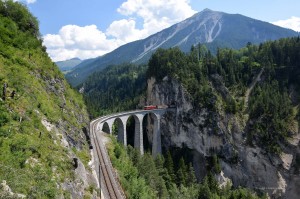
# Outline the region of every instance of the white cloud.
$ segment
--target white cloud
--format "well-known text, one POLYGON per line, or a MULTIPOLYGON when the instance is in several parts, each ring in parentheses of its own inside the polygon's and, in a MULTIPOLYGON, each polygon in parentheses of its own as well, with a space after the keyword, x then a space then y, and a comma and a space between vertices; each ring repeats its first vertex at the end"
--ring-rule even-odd
POLYGON ((35 3, 37 1, 35 0, 26 0, 26 1, 28 4, 35 3))
POLYGON ((300 18, 298 17, 293 16, 289 19, 276 21, 277 22, 271 22, 274 24, 282 27, 291 29, 295 31, 300 32, 300 18))
POLYGON ((75 25, 66 25, 61 28, 58 34, 52 35, 54 34, 48 34, 44 36, 44 44, 47 48, 47 50, 51 58, 55 61, 64 60, 76 57, 83 59, 85 59, 99 56, 112 50, 117 47, 117 43, 115 39, 108 39, 104 33, 97 29, 97 25, 93 25, 82 27, 75 25))
POLYGON ((196 13, 189 4, 189 0, 127 0, 116 10, 125 17, 120 20, 112 22, 105 32, 100 30, 94 25, 82 27, 74 25, 67 25, 61 28, 58 34, 53 35, 49 34, 44 36, 44 44, 47 48, 51 58, 55 61, 64 60, 76 57, 83 59, 95 57, 105 54, 126 43, 140 39, 142 39, 185 19, 196 13), (137 28, 137 22, 142 22, 141 26, 137 28))
POLYGON ((112 22, 108 29, 107 29, 106 33, 108 36, 112 36, 118 39, 120 44, 128 43, 129 42, 140 39, 146 36, 145 33, 145 31, 137 29, 136 28, 136 24, 135 20, 131 19, 127 20, 128 19, 123 19, 121 20, 112 22))
POLYGON ((170 26, 191 16, 196 13, 189 4, 189 0, 128 0, 122 4, 118 10, 118 12, 126 16, 135 16, 143 19, 143 26, 144 36, 148 36, 154 33, 170 26))
POLYGON ((32 4, 36 2, 36 0, 13 0, 15 1, 26 2, 28 4, 32 4))

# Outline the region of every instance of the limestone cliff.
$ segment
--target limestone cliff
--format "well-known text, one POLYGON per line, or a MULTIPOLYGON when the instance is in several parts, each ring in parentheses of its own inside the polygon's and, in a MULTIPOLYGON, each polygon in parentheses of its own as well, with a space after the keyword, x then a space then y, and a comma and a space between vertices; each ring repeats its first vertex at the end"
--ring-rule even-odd
MULTIPOLYGON (((185 147, 191 149, 193 156, 193 164, 199 181, 206 175, 206 166, 207 158, 216 153, 220 159, 222 179, 229 178, 232 182, 234 186, 244 186, 254 190, 266 192, 273 198, 297 198, 300 194, 299 186, 300 182, 300 177, 294 174, 296 163, 296 156, 299 155, 299 128, 296 120, 293 126, 291 142, 284 147, 284 152, 280 155, 276 155, 268 153, 257 145, 251 146, 246 142, 247 130, 247 123, 250 122, 244 114, 229 114, 224 112, 217 104, 217 110, 213 111, 206 108, 198 109, 194 107, 191 97, 185 88, 176 80, 165 77, 163 81, 158 82, 153 78, 148 80, 147 99, 147 104, 170 104, 175 101, 177 106, 176 112, 168 112, 162 120, 162 144, 163 148, 178 147, 180 148, 185 147)), ((214 90, 221 98, 229 94, 221 79, 216 76, 211 78, 211 85, 214 90)))

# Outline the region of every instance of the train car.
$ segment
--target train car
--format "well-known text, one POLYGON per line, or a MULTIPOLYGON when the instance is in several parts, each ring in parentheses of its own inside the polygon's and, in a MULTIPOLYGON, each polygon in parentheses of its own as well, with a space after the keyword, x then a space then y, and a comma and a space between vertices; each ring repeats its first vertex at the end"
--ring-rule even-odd
POLYGON ((166 105, 157 105, 157 107, 156 105, 157 109, 165 109, 169 107, 166 105))
POLYGON ((147 105, 149 106, 144 106, 144 110, 150 110, 157 109, 157 106, 153 105, 147 105))

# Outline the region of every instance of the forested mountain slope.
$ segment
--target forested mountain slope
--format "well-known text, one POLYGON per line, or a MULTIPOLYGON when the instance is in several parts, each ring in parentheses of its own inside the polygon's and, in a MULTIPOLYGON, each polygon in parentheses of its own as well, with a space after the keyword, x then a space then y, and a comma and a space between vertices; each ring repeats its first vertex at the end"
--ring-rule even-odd
POLYGON ((89 113, 95 118, 101 115, 118 112, 126 110, 131 110, 136 109, 140 99, 141 95, 145 94, 146 84, 147 84, 146 75, 147 66, 143 65, 139 66, 131 64, 124 64, 122 65, 117 65, 109 67, 100 72, 95 73, 89 77, 85 83, 78 86, 78 88, 83 92, 89 113))
POLYGON ((1 87, 0 102, 0 198, 14 198, 18 197, 7 191, 8 185, 12 192, 20 194, 29 198, 75 198, 92 195, 94 184, 94 180, 88 167, 89 155, 89 145, 86 140, 87 127, 89 121, 87 112, 82 98, 76 91, 72 90, 55 64, 51 61, 42 45, 37 19, 21 3, 10 1, 0 1, 0 83, 1 87))
POLYGON ((230 49, 219 49, 215 57, 208 51, 199 54, 199 47, 194 47, 188 55, 177 49, 159 50, 150 58, 147 76, 152 79, 148 84, 147 104, 166 104, 176 101, 177 105, 177 114, 169 114, 162 120, 162 142, 165 149, 174 147, 182 150, 186 148, 191 150, 190 154, 198 179, 202 179, 204 174, 210 171, 211 167, 206 166, 209 162, 209 158, 216 156, 220 164, 220 170, 215 173, 223 172, 224 176, 230 179, 234 186, 245 186, 254 190, 267 193, 272 197, 295 198, 300 194, 297 186, 300 181, 298 176, 300 165, 299 130, 300 78, 300 37, 295 37, 261 44, 257 46, 250 44, 238 51, 230 49))
MULTIPOLYGON (((300 37, 295 37, 254 45, 250 44, 239 50, 225 48, 219 49, 215 56, 203 45, 194 46, 188 54, 183 52, 178 48, 166 49, 158 49, 151 57, 146 71, 140 70, 138 66, 130 65, 114 66, 97 73, 79 88, 86 88, 83 92, 88 106, 96 114, 104 114, 108 110, 122 111, 139 105, 167 105, 176 102, 177 111, 166 114, 162 119, 161 128, 163 149, 165 157, 152 164, 150 158, 144 157, 153 168, 153 177, 158 171, 164 180, 154 177, 157 182, 153 184, 147 177, 150 173, 143 171, 145 163, 131 151, 127 151, 129 158, 132 162, 124 166, 126 152, 120 152, 119 146, 111 152, 116 166, 120 170, 127 176, 126 171, 133 171, 127 167, 133 164, 140 173, 124 182, 129 187, 133 185, 144 177, 149 186, 154 190, 163 190, 159 194, 172 195, 175 191, 178 197, 196 196, 200 198, 209 198, 216 194, 225 194, 224 189, 216 189, 212 176, 217 179, 219 183, 230 182, 236 187, 243 186, 254 190, 260 193, 268 193, 271 197, 296 198, 300 194, 296 184, 300 182, 299 173, 300 166, 299 131, 300 75, 300 37), (185 168, 191 163, 195 171, 198 181, 202 185, 192 186, 181 184, 179 178, 180 168, 178 164, 180 155, 184 156, 185 168), (168 171, 168 150, 172 152, 174 168, 168 171), (148 80, 147 89, 138 80, 148 80), (178 178, 170 179, 175 171, 178 178), (138 99, 128 103, 127 99, 138 99), (105 97, 101 97, 101 93, 105 93, 105 97), (161 164, 165 166, 163 170, 161 164)), ((144 144, 151 147, 151 127, 145 132, 144 144)), ((231 193, 227 192, 229 198, 241 194, 241 190, 231 193)), ((133 142, 130 138, 131 122, 128 127, 128 144, 133 142)), ((137 194, 132 188, 128 188, 128 194, 137 194)), ((139 193, 147 191, 149 187, 139 193)))
POLYGON ((170 27, 165 29, 142 40, 136 41, 126 44, 107 54, 97 58, 86 61, 76 67, 73 71, 66 75, 67 80, 74 86, 76 86, 85 81, 88 76, 95 72, 103 69, 108 66, 112 65, 121 64, 125 62, 138 63, 146 63, 154 52, 159 48, 163 48, 165 49, 177 46, 184 52, 188 52, 193 45, 204 44, 214 53, 216 52, 218 47, 227 47, 237 49, 246 46, 247 42, 258 44, 265 41, 288 37, 297 36, 297 32, 287 29, 279 27, 269 23, 257 20, 237 14, 229 14, 206 9, 191 17, 170 27))

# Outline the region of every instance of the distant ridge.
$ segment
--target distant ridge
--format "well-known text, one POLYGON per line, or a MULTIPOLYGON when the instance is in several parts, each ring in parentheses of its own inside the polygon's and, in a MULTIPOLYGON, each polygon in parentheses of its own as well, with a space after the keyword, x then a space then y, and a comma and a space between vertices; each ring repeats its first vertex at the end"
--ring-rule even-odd
POLYGON ((64 72, 69 71, 71 70, 82 62, 82 60, 78 58, 73 58, 68 60, 55 62, 57 66, 58 66, 60 70, 64 72))
POLYGON ((184 51, 189 51, 192 46, 199 43, 204 44, 214 53, 218 47, 225 47, 238 49, 244 46, 249 42, 256 44, 270 40, 274 40, 287 37, 298 36, 298 33, 292 30, 280 27, 269 23, 254 19, 238 14, 229 14, 208 9, 202 11, 183 21, 163 30, 144 39, 136 41, 126 44, 107 54, 97 58, 86 60, 74 68, 74 70, 66 75, 67 80, 74 86, 76 86, 84 82, 87 77, 95 71, 99 71, 110 65, 118 64, 126 62, 139 63, 143 63, 147 62, 153 52, 159 48, 168 48, 177 46, 184 51))

